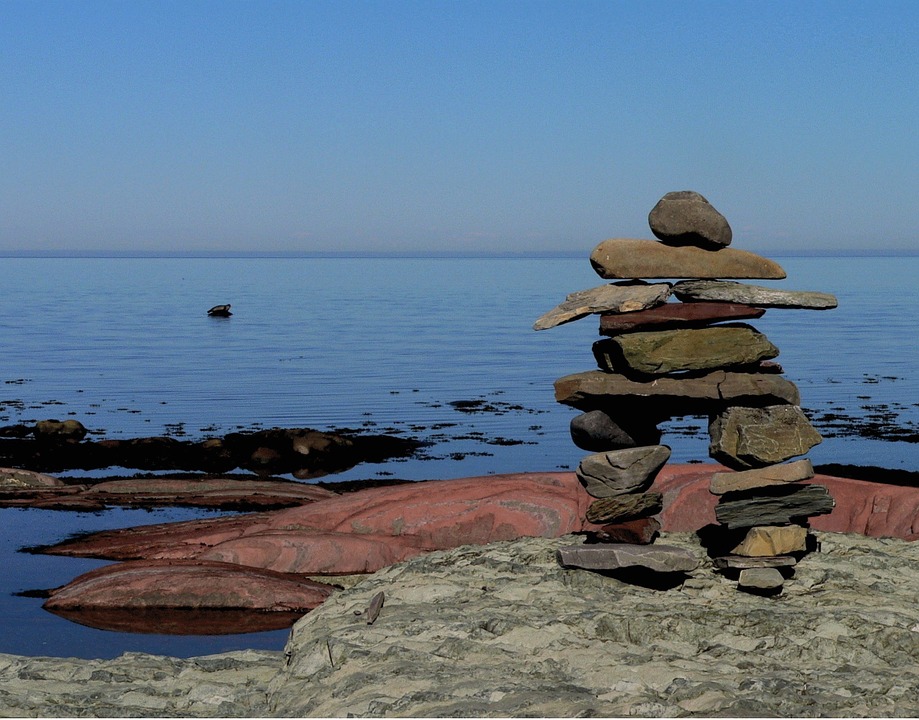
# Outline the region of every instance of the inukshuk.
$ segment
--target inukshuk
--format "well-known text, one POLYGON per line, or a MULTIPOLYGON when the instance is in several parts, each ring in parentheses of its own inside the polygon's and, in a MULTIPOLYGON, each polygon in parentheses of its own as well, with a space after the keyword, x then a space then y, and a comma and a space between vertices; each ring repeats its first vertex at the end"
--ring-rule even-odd
POLYGON ((652 545, 661 524, 653 517, 662 510, 662 495, 648 490, 671 452, 660 440, 659 424, 674 417, 709 415, 710 455, 731 470, 713 474, 710 491, 720 498, 715 510, 719 526, 712 547, 726 549, 714 558, 715 567, 739 578, 739 587, 756 592, 776 592, 808 546, 807 518, 829 512, 835 504, 826 487, 802 482, 814 476, 810 460, 785 461, 804 455, 822 439, 803 414, 797 387, 781 376, 782 368, 773 361, 780 351, 758 330, 741 321, 762 317, 767 308, 824 309, 836 307, 836 298, 825 293, 780 290, 736 281, 741 279, 774 280, 787 277, 780 265, 756 254, 731 248, 732 232, 727 220, 698 193, 687 191, 666 194, 649 213, 649 225, 658 240, 612 239, 600 243, 589 257, 600 277, 618 281, 569 295, 563 303, 537 320, 533 329, 541 330, 599 313, 601 339, 592 346, 599 369, 561 377, 555 384, 556 400, 584 411, 571 421, 571 438, 578 447, 591 453, 578 464, 577 476, 594 500, 585 519, 598 527, 591 537, 597 543, 560 549, 558 560, 564 566, 610 571, 636 566, 663 572, 685 572, 695 567, 695 560, 679 549, 652 545))

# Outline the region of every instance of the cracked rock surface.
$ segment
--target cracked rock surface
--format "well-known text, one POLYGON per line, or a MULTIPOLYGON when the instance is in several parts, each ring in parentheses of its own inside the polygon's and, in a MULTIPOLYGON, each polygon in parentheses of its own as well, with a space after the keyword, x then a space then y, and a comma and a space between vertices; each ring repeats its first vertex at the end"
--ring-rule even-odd
POLYGON ((338 594, 296 624, 287 647, 289 660, 281 653, 250 652, 184 660, 133 654, 106 661, 0 656, 0 715, 83 716, 472 716, 919 716, 919 606, 914 601, 919 545, 904 541, 820 532, 822 551, 805 557, 778 597, 737 593, 736 583, 714 573, 694 534, 668 533, 660 540, 695 553, 701 564, 683 584, 665 591, 625 582, 599 573, 561 568, 554 559, 556 549, 574 538, 531 538, 431 553, 379 571, 338 594), (380 590, 386 602, 372 626, 360 615, 380 590))

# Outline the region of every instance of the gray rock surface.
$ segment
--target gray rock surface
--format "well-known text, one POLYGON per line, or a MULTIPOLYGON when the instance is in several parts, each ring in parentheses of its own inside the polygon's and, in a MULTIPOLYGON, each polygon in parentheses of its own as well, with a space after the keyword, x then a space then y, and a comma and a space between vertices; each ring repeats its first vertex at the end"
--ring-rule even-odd
POLYGON ((563 303, 538 318, 533 327, 534 330, 543 330, 582 318, 591 314, 604 312, 625 313, 643 310, 665 303, 670 294, 670 284, 609 284, 569 294, 563 303))
POLYGON ((714 250, 728 246, 732 239, 732 231, 727 219, 713 207, 705 197, 695 191, 677 191, 668 193, 661 198, 649 214, 649 225, 654 235, 667 244, 681 245, 688 244, 714 250))
POLYGON ((671 455, 670 447, 661 445, 654 445, 593 454, 582 459, 576 471, 578 479, 590 495, 596 498, 604 498, 636 492, 646 489, 671 455))
POLYGON ((767 308, 808 309, 822 310, 835 308, 838 304, 837 299, 832 294, 810 291, 793 291, 770 288, 742 283, 716 280, 687 280, 673 286, 673 294, 683 301, 717 301, 744 304, 767 308))
POLYGON ((105 661, 0 656, 0 714, 10 716, 297 716, 301 717, 486 716, 783 716, 919 716, 919 606, 915 601, 915 566, 919 561, 919 543, 818 532, 823 552, 805 556, 778 599, 737 592, 735 582, 710 571, 694 535, 668 535, 661 541, 690 550, 703 563, 681 586, 662 592, 595 573, 559 568, 554 551, 573 540, 531 538, 479 548, 467 547, 422 556, 378 572, 337 595, 297 623, 287 647, 289 661, 279 653, 240 653, 183 660, 135 654, 105 661), (360 615, 380 590, 387 600, 373 626, 360 615))

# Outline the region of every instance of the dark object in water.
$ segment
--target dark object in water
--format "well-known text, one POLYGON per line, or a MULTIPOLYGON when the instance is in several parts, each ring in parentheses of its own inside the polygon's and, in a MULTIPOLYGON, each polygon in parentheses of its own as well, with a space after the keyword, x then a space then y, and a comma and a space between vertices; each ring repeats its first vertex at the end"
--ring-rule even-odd
POLYGON ((230 311, 231 304, 224 304, 222 305, 217 305, 208 310, 207 314, 211 317, 229 317, 233 314, 230 311))

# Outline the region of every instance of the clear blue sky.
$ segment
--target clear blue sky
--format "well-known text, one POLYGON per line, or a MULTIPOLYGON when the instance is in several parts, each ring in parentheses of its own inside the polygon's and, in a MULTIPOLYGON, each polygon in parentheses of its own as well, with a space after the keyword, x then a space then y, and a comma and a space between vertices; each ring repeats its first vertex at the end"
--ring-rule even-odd
POLYGON ((417 250, 588 251, 601 239, 616 236, 648 237, 647 212, 669 190, 694 189, 706 195, 734 227, 734 246, 756 251, 862 249, 919 250, 919 2, 771 2, 541 1, 285 1, 1 0, 0 5, 0 250, 417 250))

